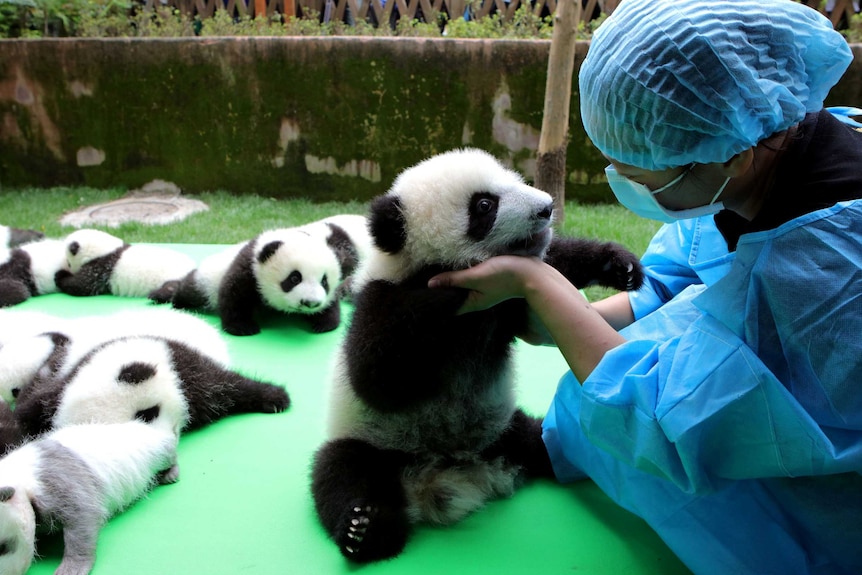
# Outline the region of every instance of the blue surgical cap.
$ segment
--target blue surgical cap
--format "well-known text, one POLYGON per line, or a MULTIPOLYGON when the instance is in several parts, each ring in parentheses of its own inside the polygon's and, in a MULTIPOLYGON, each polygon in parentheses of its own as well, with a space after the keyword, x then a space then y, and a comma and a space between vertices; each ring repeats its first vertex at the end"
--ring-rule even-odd
POLYGON ((693 163, 721 162, 800 121, 807 112, 821 110, 825 97, 853 60, 845 38, 833 29, 830 21, 813 9, 791 0, 624 0, 595 33, 579 75, 582 120, 587 133, 600 152, 620 162, 653 171, 693 163))

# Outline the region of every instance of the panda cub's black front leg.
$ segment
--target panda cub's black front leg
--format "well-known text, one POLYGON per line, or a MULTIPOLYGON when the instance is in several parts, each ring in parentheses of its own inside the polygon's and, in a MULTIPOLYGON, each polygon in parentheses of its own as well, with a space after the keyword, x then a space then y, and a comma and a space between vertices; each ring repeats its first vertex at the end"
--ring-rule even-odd
POLYGON ((642 285, 644 278, 642 266, 638 257, 620 244, 581 238, 554 237, 548 249, 544 260, 563 274, 571 283, 580 288, 596 284, 622 291, 636 290, 642 285))
POLYGON ((356 439, 339 439, 325 443, 315 454, 312 471, 312 491, 315 507, 322 524, 338 546, 344 556, 354 562, 365 563, 393 557, 403 550, 410 532, 410 526, 406 511, 406 497, 400 479, 406 454, 377 448, 364 441, 356 439))
POLYGON ((339 299, 335 298, 324 310, 308 316, 308 320, 313 333, 323 333, 335 330, 340 326, 341 320, 341 309, 339 299))

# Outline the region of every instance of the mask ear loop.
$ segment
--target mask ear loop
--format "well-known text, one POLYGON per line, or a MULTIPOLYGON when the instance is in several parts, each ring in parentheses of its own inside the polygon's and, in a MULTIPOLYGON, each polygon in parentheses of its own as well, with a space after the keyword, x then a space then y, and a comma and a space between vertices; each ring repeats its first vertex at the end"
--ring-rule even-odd
POLYGON ((651 195, 655 196, 656 195, 672 188, 681 182, 692 170, 696 166, 692 162, 687 169, 678 176, 666 184, 655 190, 650 190, 651 195))
POLYGON ((725 181, 720 187, 712 199, 709 203, 709 205, 713 205, 724 190, 728 184, 731 178, 727 177, 725 181))

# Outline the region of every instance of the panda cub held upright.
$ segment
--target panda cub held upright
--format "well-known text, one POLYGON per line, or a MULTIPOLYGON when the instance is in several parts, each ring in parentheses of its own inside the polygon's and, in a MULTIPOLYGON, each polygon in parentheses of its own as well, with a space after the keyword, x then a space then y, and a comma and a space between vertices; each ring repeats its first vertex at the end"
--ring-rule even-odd
POLYGON ((328 416, 328 440, 317 450, 312 465, 311 488, 319 519, 347 558, 361 563, 392 557, 402 552, 414 523, 452 524, 493 498, 509 496, 525 478, 552 477, 552 470, 541 436, 541 421, 516 407, 511 347, 516 336, 527 332, 529 312, 523 300, 509 300, 485 311, 456 315, 469 292, 456 288, 427 288, 428 279, 441 272, 465 268, 502 254, 542 257, 578 287, 596 283, 622 290, 637 288, 643 277, 637 257, 617 244, 576 238, 552 238, 552 197, 532 187, 485 152, 465 148, 432 157, 401 173, 386 194, 375 199, 370 206, 370 230, 376 247, 354 278, 356 292, 353 318, 335 358, 328 416))

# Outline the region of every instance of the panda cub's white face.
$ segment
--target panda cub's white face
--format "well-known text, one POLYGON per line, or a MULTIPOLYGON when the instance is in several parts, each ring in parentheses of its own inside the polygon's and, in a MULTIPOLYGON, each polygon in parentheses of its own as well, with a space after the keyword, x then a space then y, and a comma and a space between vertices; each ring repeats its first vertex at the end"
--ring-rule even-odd
POLYGON ((124 245, 123 240, 103 231, 90 229, 83 229, 71 233, 65 238, 66 250, 66 257, 70 271, 74 274, 78 272, 83 265, 96 258, 104 256, 116 250, 124 245))
POLYGON ((179 378, 174 369, 171 353, 165 341, 158 337, 139 336, 112 340, 98 347, 78 365, 62 393, 62 398, 53 419, 53 427, 60 428, 91 422, 106 423, 121 423, 139 419, 177 434, 187 425, 189 410, 179 378))
POLYGON ((262 233, 255 241, 253 269, 261 296, 268 305, 283 312, 310 314, 321 312, 330 304, 341 281, 341 268, 336 256, 322 237, 313 236, 297 228, 285 228, 262 233))
POLYGON ((377 273, 370 271, 372 277, 402 278, 424 266, 437 264, 457 269, 462 269, 501 254, 542 256, 552 237, 551 229, 553 202, 551 196, 525 183, 519 174, 504 167, 491 154, 475 149, 461 149, 434 156, 408 169, 398 176, 388 193, 372 206, 371 227, 377 247, 387 253, 379 257, 397 260, 377 266, 377 273), (393 219, 400 219, 401 229, 393 230, 393 219))
POLYGON ((20 475, 22 467, 27 465, 27 459, 35 463, 36 453, 33 449, 22 451, 14 456, 14 462, 10 461, 6 468, 0 467, 4 473, 3 481, 0 485, 0 573, 22 575, 27 571, 31 564, 35 550, 35 541, 36 523, 35 514, 27 494, 18 481, 34 480, 20 475), (16 465, 23 465, 17 469, 19 475, 16 476, 16 465))

